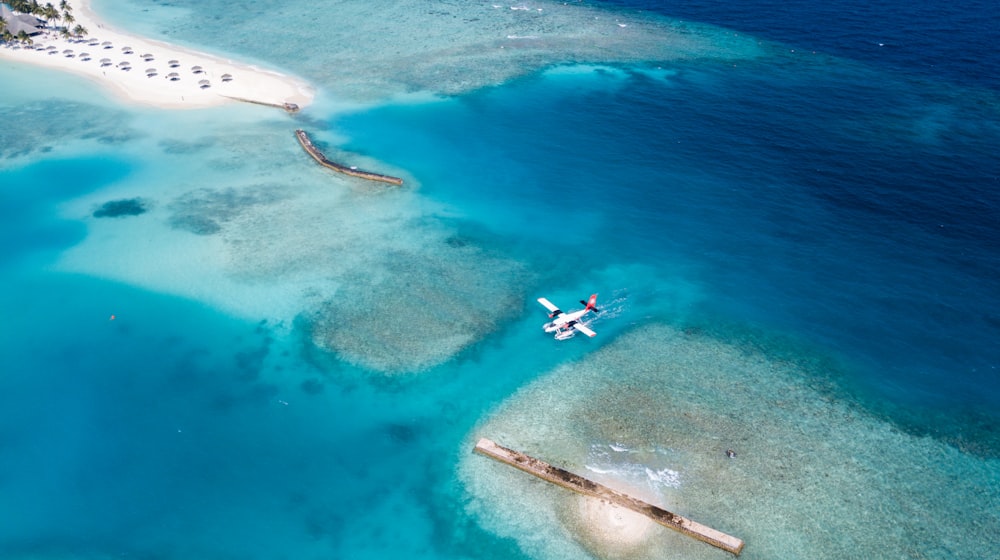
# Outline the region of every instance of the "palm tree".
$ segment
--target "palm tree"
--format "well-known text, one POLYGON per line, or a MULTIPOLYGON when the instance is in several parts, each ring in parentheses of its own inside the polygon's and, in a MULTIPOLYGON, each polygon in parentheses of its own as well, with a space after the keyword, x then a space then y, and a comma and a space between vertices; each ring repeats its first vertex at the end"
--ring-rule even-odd
POLYGON ((61 0, 60 5, 60 9, 65 12, 70 10, 67 0, 61 0))
POLYGON ((21 30, 18 35, 18 40, 23 43, 27 45, 32 45, 34 40, 30 37, 25 30, 21 30))
POLYGON ((78 23, 72 30, 72 34, 77 37, 81 37, 88 34, 88 30, 78 23))
POLYGON ((58 10, 50 3, 47 3, 41 10, 41 16, 45 19, 49 21, 58 20, 60 15, 58 10))
POLYGON ((62 16, 62 20, 67 28, 75 21, 75 19, 70 11, 64 11, 62 16))

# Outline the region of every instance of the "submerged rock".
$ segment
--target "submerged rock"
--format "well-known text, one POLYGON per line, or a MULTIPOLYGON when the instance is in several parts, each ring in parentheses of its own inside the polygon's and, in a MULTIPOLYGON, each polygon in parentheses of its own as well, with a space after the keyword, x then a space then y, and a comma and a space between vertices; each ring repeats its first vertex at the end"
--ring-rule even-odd
POLYGON ((325 303, 310 318, 312 341, 320 348, 331 351, 347 362, 380 372, 397 373, 424 370, 446 361, 465 348, 497 329, 522 304, 523 266, 514 261, 485 255, 480 249, 471 246, 447 247, 437 252, 394 253, 368 270, 353 272, 358 277, 345 281, 336 298, 325 303))
POLYGON ((287 198, 279 185, 255 185, 246 188, 208 189, 200 189, 188 192, 171 202, 169 206, 171 213, 169 224, 176 229, 185 230, 198 235, 211 235, 221 232, 223 225, 240 216, 254 211, 255 207, 270 205, 287 198))
POLYGON ((66 145, 73 141, 94 139, 105 144, 122 144, 141 136, 130 124, 129 112, 109 109, 99 106, 53 98, 32 101, 27 103, 0 107, 0 122, 5 123, 0 129, 0 160, 11 160, 39 153, 51 152, 54 146, 66 145))
POLYGON ((95 218, 113 218, 140 215, 148 211, 146 203, 142 198, 132 198, 130 199, 124 199, 108 201, 92 213, 95 218))

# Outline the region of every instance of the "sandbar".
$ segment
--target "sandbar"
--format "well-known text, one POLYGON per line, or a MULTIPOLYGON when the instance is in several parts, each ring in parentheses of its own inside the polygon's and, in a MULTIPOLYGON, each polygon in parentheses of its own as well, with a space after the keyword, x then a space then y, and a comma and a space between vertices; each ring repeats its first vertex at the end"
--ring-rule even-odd
POLYGON ((131 34, 111 27, 95 16, 87 0, 68 0, 75 22, 88 30, 87 35, 81 38, 65 38, 53 30, 32 37, 34 45, 23 45, 14 41, 0 46, 0 58, 63 70, 88 77, 104 85, 121 98, 134 103, 171 109, 198 108, 243 101, 279 106, 291 104, 301 108, 311 104, 315 90, 304 80, 222 57, 131 34))
POLYGON ((644 515, 603 500, 591 497, 581 497, 579 501, 580 506, 580 517, 587 531, 588 540, 601 549, 609 549, 630 550, 637 546, 645 544, 650 534, 650 529, 658 526, 651 519, 644 515))

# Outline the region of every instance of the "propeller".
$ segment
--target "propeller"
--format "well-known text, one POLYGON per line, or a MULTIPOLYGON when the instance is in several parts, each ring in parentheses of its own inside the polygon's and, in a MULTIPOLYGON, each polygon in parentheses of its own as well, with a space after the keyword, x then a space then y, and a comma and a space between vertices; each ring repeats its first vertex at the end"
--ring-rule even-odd
MULTIPOLYGON (((599 313, 602 311, 601 310, 595 307, 591 308, 591 310, 595 313, 599 313)), ((580 303, 584 305, 586 307, 588 304, 588 302, 583 300, 580 300, 580 303)))

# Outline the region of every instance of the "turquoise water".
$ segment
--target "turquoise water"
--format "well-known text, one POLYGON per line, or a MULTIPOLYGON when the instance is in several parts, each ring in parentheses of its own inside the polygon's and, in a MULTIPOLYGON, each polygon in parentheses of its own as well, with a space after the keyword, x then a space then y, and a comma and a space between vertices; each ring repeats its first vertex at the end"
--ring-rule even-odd
MULTIPOLYGON (((648 6, 686 21, 609 5, 375 3, 290 4, 278 15, 221 2, 203 8, 219 17, 200 18, 191 3, 102 2, 95 7, 118 25, 297 73, 319 87, 318 103, 295 117, 253 106, 179 112, 117 107, 95 85, 36 69, 0 65, 0 82, 17 84, 0 101, 7 126, 0 130, 0 306, 7 318, 0 332, 0 556, 7 558, 719 558, 726 554, 654 526, 639 537, 602 536, 584 502, 469 452, 476 438, 488 436, 747 540, 744 558, 981 557, 996 547, 1000 518, 998 417, 1000 210, 996 187, 1000 113, 991 82, 926 68, 923 58, 868 59, 836 39, 870 31, 851 19, 817 36, 805 13, 765 29, 747 29, 749 6, 712 19, 710 6, 648 6), (541 332, 540 295, 566 307, 596 291, 603 311, 591 325, 599 336, 558 343, 541 332), (304 157, 290 132, 307 128, 336 160, 404 177, 407 187, 392 190, 329 174, 304 157), (307 13, 315 25, 291 25, 307 13)), ((941 38, 914 23, 924 42, 941 38)), ((970 42, 990 33, 969 28, 970 42)))

